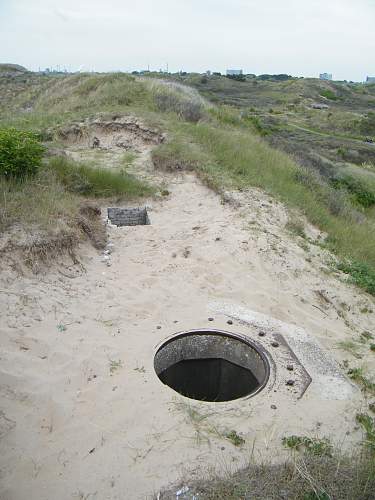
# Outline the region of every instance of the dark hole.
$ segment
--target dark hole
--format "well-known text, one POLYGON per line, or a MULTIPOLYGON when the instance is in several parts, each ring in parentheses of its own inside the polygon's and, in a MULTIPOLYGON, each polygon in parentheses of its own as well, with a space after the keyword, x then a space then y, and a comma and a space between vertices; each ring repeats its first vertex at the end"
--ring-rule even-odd
POLYGON ((196 400, 218 402, 228 401, 256 394, 262 390, 268 381, 269 373, 269 364, 265 352, 250 340, 235 334, 218 330, 204 329, 182 332, 167 340, 162 345, 155 354, 154 361, 154 369, 160 380, 171 388, 184 396, 196 400))
POLYGON ((171 366, 159 374, 161 381, 181 394, 187 397, 198 400, 223 402, 243 397, 253 392, 259 387, 260 383, 251 371, 224 359, 218 358, 210 358, 206 359, 183 360, 171 366))

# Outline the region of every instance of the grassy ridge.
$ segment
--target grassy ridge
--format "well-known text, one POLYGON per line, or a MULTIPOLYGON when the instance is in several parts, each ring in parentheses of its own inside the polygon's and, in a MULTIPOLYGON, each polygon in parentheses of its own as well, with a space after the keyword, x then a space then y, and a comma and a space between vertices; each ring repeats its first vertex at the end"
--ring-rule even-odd
MULTIPOLYGON (((169 130, 169 142, 155 149, 153 155, 155 166, 169 170, 194 169, 215 189, 258 187, 275 196, 291 207, 297 208, 314 224, 327 233, 326 245, 341 258, 354 262, 354 266, 341 267, 344 271, 349 273, 354 281, 370 292, 375 286, 373 276, 375 268, 375 245, 373 193, 374 188, 373 173, 369 170, 355 184, 351 179, 355 172, 340 178, 333 185, 317 174, 302 168, 289 156, 269 146, 259 135, 259 124, 250 113, 241 113, 230 107, 208 105, 196 91, 170 81, 164 83, 154 79, 141 79, 122 74, 103 75, 77 75, 54 79, 40 78, 40 82, 26 87, 1 105, 1 122, 35 130, 49 137, 57 127, 70 121, 105 112, 136 114, 165 130, 169 130), (361 273, 350 271, 361 266, 361 273)), ((107 196, 111 190, 117 193, 126 182, 126 190, 147 194, 149 190, 136 185, 134 179, 108 179, 108 192, 105 187, 99 188, 101 172, 86 171, 86 182, 78 182, 81 176, 79 169, 74 170, 61 163, 55 165, 55 174, 60 176, 60 181, 65 187, 74 184, 76 192, 92 196, 107 196)), ((285 82, 282 86, 301 86, 302 82, 285 82)), ((225 85, 234 85, 224 80, 225 85)))
MULTIPOLYGON (((166 162, 170 161, 179 162, 175 154, 181 154, 181 161, 187 162, 191 159, 191 164, 207 177, 215 188, 227 188, 242 189, 247 187, 256 186, 275 196, 288 205, 299 209, 310 221, 328 234, 327 244, 330 249, 343 258, 354 259, 375 269, 375 251, 374 222, 368 218, 359 223, 355 222, 356 212, 344 203, 341 209, 342 213, 335 215, 331 206, 332 198, 336 198, 338 193, 324 184, 314 183, 314 178, 304 176, 301 183, 299 179, 304 173, 301 169, 289 156, 270 147, 259 138, 237 127, 223 126, 216 123, 200 123, 194 126, 187 124, 180 127, 180 136, 176 139, 181 145, 181 136, 197 144, 201 146, 202 156, 199 160, 196 150, 188 147, 176 149, 173 144, 161 147, 166 162), (166 150, 169 146, 170 156, 166 150)), ((344 201, 349 202, 348 197, 344 201)))

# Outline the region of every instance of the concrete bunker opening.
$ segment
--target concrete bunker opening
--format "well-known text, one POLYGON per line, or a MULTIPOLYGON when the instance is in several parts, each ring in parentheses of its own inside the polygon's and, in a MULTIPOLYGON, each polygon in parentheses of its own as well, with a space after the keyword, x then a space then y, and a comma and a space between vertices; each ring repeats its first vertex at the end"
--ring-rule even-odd
POLYGON ((219 402, 229 401, 248 396, 253 396, 261 391, 267 383, 270 371, 269 363, 263 350, 252 342, 238 335, 217 330, 192 330, 187 332, 180 333, 169 339, 160 346, 154 357, 154 368, 157 375, 162 382, 177 392, 188 398, 204 401, 219 402))

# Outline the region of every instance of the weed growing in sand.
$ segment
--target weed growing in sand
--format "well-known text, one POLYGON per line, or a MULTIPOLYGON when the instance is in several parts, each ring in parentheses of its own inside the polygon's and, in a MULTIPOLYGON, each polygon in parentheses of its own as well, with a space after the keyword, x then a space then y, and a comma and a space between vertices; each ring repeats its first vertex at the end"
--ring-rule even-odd
POLYGON ((289 220, 286 225, 285 228, 293 234, 302 238, 306 238, 305 229, 304 230, 304 225, 301 221, 295 220, 289 220))
POLYGON ((342 341, 337 344, 341 349, 342 349, 348 352, 354 357, 357 359, 361 359, 362 355, 358 353, 359 347, 359 346, 352 341, 342 341))
POLYGON ((365 433, 365 439, 364 444, 375 456, 375 419, 367 414, 362 413, 356 415, 356 420, 361 426, 365 433))
POLYGON ((132 165, 137 157, 135 153, 131 151, 126 151, 122 156, 121 160, 121 164, 125 169, 132 165))
POLYGON ((123 364, 121 360, 120 359, 118 360, 109 360, 109 367, 110 375, 112 376, 118 369, 122 368, 123 364))
POLYGON ((332 456, 332 446, 330 442, 327 438, 317 439, 319 438, 312 438, 305 436, 300 436, 293 435, 282 438, 282 444, 286 447, 298 451, 303 451, 312 455, 319 456, 332 456))
POLYGON ((240 436, 235 430, 232 430, 226 434, 225 435, 226 438, 230 441, 231 441, 234 446, 241 446, 245 443, 245 439, 240 436))
POLYGON ((138 364, 136 368, 134 368, 134 371, 136 371, 140 373, 146 373, 146 371, 144 367, 144 366, 139 367, 138 364))
POLYGON ((356 382, 360 385, 364 393, 375 394, 375 383, 369 380, 364 374, 364 372, 362 368, 352 368, 347 371, 350 378, 356 382))
POLYGON ((374 338, 373 334, 367 331, 363 331, 360 336, 360 341, 361 343, 365 343, 370 340, 374 338))
POLYGON ((196 405, 183 401, 175 401, 174 405, 176 409, 184 414, 186 422, 193 427, 194 431, 195 439, 198 444, 202 442, 210 442, 210 438, 214 437, 223 438, 223 433, 218 430, 216 426, 212 424, 209 419, 216 414, 212 411, 206 411, 196 405))

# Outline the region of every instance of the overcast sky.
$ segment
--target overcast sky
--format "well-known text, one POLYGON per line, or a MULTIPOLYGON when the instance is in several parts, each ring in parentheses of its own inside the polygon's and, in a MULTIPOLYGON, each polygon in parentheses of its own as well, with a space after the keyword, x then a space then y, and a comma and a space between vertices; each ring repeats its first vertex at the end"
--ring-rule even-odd
POLYGON ((78 69, 103 71, 114 70, 154 69, 165 68, 168 62, 170 71, 223 71, 227 68, 241 68, 247 73, 285 73, 304 76, 316 76, 321 72, 333 72, 334 78, 362 81, 366 75, 375 75, 375 0, 0 0, 0 62, 15 62, 33 70, 59 65, 72 70, 78 69))

